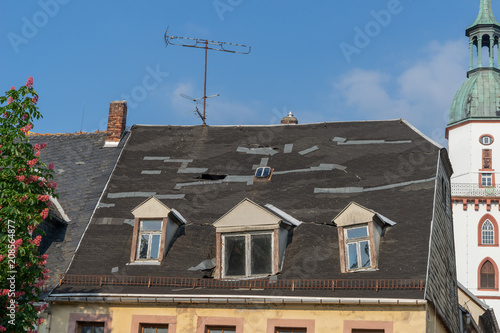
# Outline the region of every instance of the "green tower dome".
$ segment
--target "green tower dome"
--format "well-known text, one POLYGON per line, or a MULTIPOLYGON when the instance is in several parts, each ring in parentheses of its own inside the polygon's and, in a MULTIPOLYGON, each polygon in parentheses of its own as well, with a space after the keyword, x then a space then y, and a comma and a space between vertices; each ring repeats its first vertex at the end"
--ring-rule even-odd
POLYGON ((491 0, 481 0, 478 16, 472 25, 466 29, 466 36, 469 37, 469 70, 467 74, 468 79, 459 89, 453 101, 450 112, 448 126, 469 119, 483 119, 500 118, 500 62, 498 60, 500 41, 500 24, 494 17, 491 5, 491 0), (482 51, 483 47, 487 49, 488 61, 483 61, 482 51), (497 51, 495 55, 495 47, 497 51))
POLYGON ((449 125, 471 118, 495 118, 500 117, 500 71, 487 68, 476 70, 469 74, 469 78, 459 89, 452 103, 449 120, 449 125))

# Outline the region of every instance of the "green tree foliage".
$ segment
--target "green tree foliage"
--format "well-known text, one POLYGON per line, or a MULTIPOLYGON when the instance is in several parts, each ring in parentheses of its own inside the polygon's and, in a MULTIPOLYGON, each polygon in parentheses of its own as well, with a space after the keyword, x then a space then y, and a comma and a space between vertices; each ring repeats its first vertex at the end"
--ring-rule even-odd
POLYGON ((48 270, 44 267, 47 256, 38 252, 41 236, 34 237, 33 231, 48 215, 56 184, 50 181, 53 177, 53 163, 48 166, 40 161, 40 154, 45 144, 30 145, 27 134, 33 128, 33 121, 42 117, 37 106, 38 96, 33 87, 33 80, 31 76, 26 84, 17 90, 13 87, 0 98, 0 332, 35 332, 35 325, 40 323, 38 316, 39 309, 33 304, 39 300, 44 282, 48 277, 48 270))

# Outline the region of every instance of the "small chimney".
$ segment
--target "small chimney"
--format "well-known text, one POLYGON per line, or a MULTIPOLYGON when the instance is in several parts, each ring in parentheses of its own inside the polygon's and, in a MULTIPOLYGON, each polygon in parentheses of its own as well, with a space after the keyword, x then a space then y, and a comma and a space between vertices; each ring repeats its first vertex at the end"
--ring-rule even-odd
POLYGON ((292 112, 289 112, 289 114, 281 119, 281 124, 298 124, 298 122, 297 118, 293 116, 292 112))
POLYGON ((126 121, 127 115, 127 104, 125 100, 121 101, 114 101, 110 103, 109 114, 108 119, 107 134, 105 143, 104 147, 117 147, 120 141, 120 139, 125 130, 126 121))

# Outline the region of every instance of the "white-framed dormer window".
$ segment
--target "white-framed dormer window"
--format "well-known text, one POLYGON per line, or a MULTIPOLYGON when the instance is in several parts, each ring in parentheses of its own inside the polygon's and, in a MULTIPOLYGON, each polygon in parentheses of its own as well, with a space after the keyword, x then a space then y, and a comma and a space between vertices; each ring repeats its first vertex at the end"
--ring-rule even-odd
POLYGON ((140 223, 136 260, 157 260, 159 257, 161 240, 162 236, 162 230, 163 220, 141 220, 140 223))
POLYGON ((358 225, 353 227, 344 228, 344 235, 346 255, 346 266, 348 271, 370 268, 372 267, 370 251, 370 238, 368 225, 358 225))
POLYGON ((241 277, 264 276, 273 274, 274 260, 274 232, 254 232, 250 233, 222 234, 222 260, 223 264, 222 275, 223 278, 232 277, 241 277))
POLYGON ((170 247, 174 239, 175 234, 180 226, 187 222, 175 209, 171 209, 164 204, 155 197, 151 197, 132 210, 134 218, 133 229, 131 231, 132 243, 131 241, 130 264, 153 265, 157 265, 161 263, 170 247))
POLYGON ((366 270, 375 270, 379 269, 378 263, 379 251, 386 228, 394 226, 396 223, 388 218, 355 202, 351 202, 331 221, 336 225, 339 245, 339 264, 341 273, 351 273, 366 270))

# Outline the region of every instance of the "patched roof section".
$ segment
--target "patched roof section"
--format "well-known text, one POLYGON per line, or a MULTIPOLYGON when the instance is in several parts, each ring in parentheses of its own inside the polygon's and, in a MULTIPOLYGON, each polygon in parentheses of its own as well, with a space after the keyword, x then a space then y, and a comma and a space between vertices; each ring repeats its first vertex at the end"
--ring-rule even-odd
POLYGON ((64 273, 67 268, 101 194, 117 160, 121 148, 102 148, 107 134, 103 132, 91 133, 60 134, 48 135, 29 135, 29 140, 32 144, 45 142, 47 146, 41 152, 41 160, 48 165, 50 161, 54 163, 54 181, 58 183, 56 191, 59 196, 58 201, 64 212, 70 220, 67 225, 64 237, 59 237, 49 248, 46 253, 48 254, 47 267, 50 271, 50 278, 47 284, 49 289, 58 283, 60 274, 64 273))
MULTIPOLYGON (((425 279, 426 273, 432 215, 436 169, 440 148, 422 136, 403 120, 388 121, 350 122, 271 126, 133 126, 129 139, 73 262, 68 274, 144 276, 201 277, 200 273, 187 270, 203 261, 215 257, 215 229, 212 224, 246 198, 263 207, 270 204, 303 223, 294 228, 286 251, 281 278, 320 279, 338 278, 369 279, 425 279), (337 229, 331 222, 352 200, 399 223, 387 231, 380 246, 379 270, 346 275, 340 272, 337 229), (186 218, 187 224, 181 227, 165 259, 157 266, 127 265, 131 249, 134 217, 131 211, 146 199, 153 195, 167 206, 176 210, 186 218), (255 181, 255 168, 263 163, 274 170, 269 181, 255 181), (361 188, 366 190, 354 192, 317 192, 318 188, 361 188), (349 142, 356 144, 337 144, 349 142)), ((384 297, 423 296, 423 291, 402 291, 384 293, 384 297)), ((122 286, 122 292, 132 292, 134 288, 122 286)), ((227 290, 211 290, 212 293, 227 293, 227 290)), ((346 291, 344 295, 355 295, 354 291, 346 291)), ((69 290, 64 284, 58 291, 69 290)))

